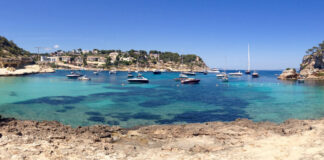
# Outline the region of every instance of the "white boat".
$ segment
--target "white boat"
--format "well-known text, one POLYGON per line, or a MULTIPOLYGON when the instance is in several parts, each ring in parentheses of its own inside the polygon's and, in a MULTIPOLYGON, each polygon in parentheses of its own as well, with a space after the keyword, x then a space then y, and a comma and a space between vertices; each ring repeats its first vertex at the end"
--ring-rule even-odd
POLYGON ((224 72, 221 73, 217 74, 216 75, 217 78, 222 78, 228 75, 224 72))
POLYGON ((188 75, 192 75, 192 76, 196 75, 196 73, 191 71, 192 72, 183 72, 183 74, 188 75))
POLYGON ((182 74, 179 74, 179 78, 188 78, 188 76, 184 74, 180 73, 182 74))
POLYGON ((83 76, 80 74, 76 74, 78 73, 71 72, 71 74, 65 76, 68 77, 70 79, 78 79, 76 78, 83 76))
POLYGON ((149 83, 149 80, 141 75, 142 74, 138 74, 138 76, 137 77, 128 79, 128 82, 131 83, 149 83))
POLYGON ((78 80, 81 80, 88 81, 92 79, 86 76, 81 76, 83 77, 79 77, 78 80))
POLYGON ((111 74, 116 74, 116 70, 112 70, 108 73, 111 74))
POLYGON ((220 73, 219 69, 215 68, 210 69, 208 72, 211 73, 220 73))
POLYGON ((259 76, 259 75, 255 70, 252 74, 252 78, 258 78, 259 76))
POLYGON ((239 72, 234 72, 228 74, 231 76, 242 76, 243 75, 241 71, 237 71, 239 72))

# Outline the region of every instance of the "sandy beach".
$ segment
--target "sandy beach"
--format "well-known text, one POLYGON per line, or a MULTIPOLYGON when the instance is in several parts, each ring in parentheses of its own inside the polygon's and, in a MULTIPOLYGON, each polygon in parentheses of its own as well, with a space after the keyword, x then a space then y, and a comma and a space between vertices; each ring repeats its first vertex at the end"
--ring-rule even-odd
POLYGON ((256 123, 246 119, 239 119, 233 122, 211 122, 199 124, 169 125, 160 125, 146 126, 130 129, 125 129, 115 126, 96 126, 72 128, 57 122, 51 121, 38 122, 34 121, 24 121, 7 118, 0 119, 0 159, 90 159, 156 159, 226 159, 231 160, 248 159, 253 160, 262 159, 266 160, 285 159, 324 159, 324 119, 318 120, 289 120, 280 124, 276 124, 268 122, 256 123))

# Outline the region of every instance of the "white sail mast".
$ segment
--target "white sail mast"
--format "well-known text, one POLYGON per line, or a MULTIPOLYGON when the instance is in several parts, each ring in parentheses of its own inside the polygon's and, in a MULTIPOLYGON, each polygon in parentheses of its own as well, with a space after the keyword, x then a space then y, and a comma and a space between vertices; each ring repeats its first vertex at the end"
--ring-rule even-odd
POLYGON ((248 71, 250 71, 250 45, 248 43, 248 71))

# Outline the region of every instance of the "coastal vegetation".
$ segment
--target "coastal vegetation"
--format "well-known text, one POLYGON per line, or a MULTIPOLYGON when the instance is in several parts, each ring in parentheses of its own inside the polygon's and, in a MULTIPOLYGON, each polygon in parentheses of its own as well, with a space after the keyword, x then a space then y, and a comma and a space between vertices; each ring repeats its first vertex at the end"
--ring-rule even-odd
POLYGON ((10 40, 10 41, 6 38, 2 36, 0 36, 0 57, 13 57, 30 55, 31 54, 27 51, 17 46, 14 42, 10 40))

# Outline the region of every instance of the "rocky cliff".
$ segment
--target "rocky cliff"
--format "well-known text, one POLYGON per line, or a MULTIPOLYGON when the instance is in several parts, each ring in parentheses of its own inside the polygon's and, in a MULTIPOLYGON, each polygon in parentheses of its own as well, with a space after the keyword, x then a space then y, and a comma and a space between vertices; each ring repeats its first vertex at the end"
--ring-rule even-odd
POLYGON ((319 43, 319 47, 314 47, 310 49, 307 51, 308 55, 305 55, 300 66, 300 75, 304 76, 307 79, 319 79, 324 80, 324 42, 320 44, 319 43))

